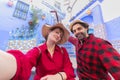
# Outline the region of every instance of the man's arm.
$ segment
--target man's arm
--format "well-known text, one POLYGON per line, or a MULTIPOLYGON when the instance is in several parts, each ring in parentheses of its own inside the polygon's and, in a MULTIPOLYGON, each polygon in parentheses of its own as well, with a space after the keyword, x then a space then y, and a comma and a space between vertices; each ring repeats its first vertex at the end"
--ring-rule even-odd
POLYGON ((76 45, 78 41, 78 39, 74 37, 70 36, 68 40, 68 41, 74 45, 76 45))

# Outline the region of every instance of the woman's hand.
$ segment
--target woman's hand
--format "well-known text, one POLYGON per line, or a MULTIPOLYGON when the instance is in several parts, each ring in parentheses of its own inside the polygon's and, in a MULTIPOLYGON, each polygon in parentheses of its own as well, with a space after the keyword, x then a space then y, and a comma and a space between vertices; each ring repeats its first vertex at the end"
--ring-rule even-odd
POLYGON ((61 76, 58 74, 54 74, 56 75, 47 75, 41 78, 40 80, 61 80, 61 76))

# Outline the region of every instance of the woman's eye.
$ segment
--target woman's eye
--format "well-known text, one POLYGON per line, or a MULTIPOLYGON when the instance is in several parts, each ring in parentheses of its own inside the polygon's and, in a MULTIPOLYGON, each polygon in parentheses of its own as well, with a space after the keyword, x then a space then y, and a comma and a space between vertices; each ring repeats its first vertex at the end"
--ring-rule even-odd
POLYGON ((57 31, 56 33, 58 33, 57 31))
POLYGON ((60 32, 55 32, 58 34, 60 32))

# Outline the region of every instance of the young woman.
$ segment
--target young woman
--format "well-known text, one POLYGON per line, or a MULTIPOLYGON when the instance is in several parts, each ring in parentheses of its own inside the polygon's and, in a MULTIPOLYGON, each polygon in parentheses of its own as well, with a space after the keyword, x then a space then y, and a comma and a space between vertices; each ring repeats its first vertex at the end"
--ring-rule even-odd
POLYGON ((68 40, 69 36, 69 32, 67 30, 63 25, 64 24, 59 23, 52 26, 46 25, 44 25, 42 29, 42 33, 43 37, 47 40, 43 44, 37 47, 35 47, 27 52, 26 55, 23 55, 22 52, 21 52, 17 50, 11 50, 6 53, 2 51, 0 53, 0 59, 2 59, 0 63, 0 75, 3 75, 3 77, 0 76, 0 80, 6 79, 19 80, 28 80, 30 75, 31 69, 34 65, 36 68, 36 73, 34 79, 35 80, 75 80, 75 76, 73 66, 72 68, 72 63, 70 61, 67 50, 63 47, 58 46, 59 44, 63 44, 64 43, 68 40), (2 74, 4 71, 4 75, 2 74), (5 75, 8 74, 10 75, 5 75), (6 60, 5 58, 6 56, 6 60), (9 53, 11 54, 8 54, 9 53))

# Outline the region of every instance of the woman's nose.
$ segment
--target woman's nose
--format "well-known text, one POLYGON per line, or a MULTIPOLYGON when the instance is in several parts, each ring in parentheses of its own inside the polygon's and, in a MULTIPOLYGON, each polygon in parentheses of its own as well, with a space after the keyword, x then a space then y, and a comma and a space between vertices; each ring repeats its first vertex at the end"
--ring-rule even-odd
POLYGON ((61 33, 60 34, 59 32, 58 37, 61 37, 61 33))
POLYGON ((60 35, 62 34, 58 34, 58 37, 62 36, 60 35))

